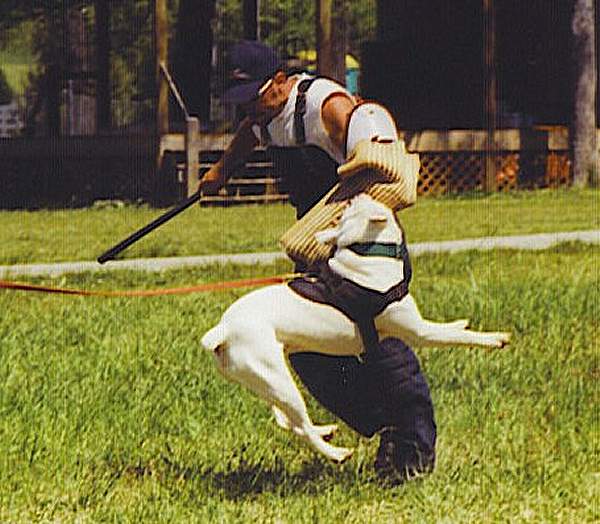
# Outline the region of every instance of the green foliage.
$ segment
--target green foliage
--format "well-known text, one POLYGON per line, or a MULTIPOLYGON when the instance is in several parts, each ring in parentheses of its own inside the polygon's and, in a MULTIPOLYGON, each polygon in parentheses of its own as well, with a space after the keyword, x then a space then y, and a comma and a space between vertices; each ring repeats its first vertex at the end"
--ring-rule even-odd
POLYGON ((0 105, 5 104, 9 104, 13 99, 14 94, 8 83, 6 76, 2 68, 0 68, 0 105))
POLYGON ((346 0, 347 4, 347 26, 348 34, 347 36, 348 50, 356 56, 360 58, 360 54, 362 45, 367 42, 375 39, 376 27, 376 0, 346 0))
MULTIPOLYGON (((274 0, 267 2, 261 2, 260 23, 261 38, 269 45, 276 49, 283 56, 294 56, 299 50, 314 49, 316 45, 315 1, 297 0, 274 0)), ((349 51, 359 57, 362 44, 375 37, 376 11, 376 0, 337 0, 343 7, 348 27, 347 45, 349 51)), ((241 0, 217 0, 217 11, 219 18, 216 35, 220 47, 225 48, 229 44, 238 40, 243 36, 241 0)))
POLYGON ((217 18, 215 26, 215 39, 220 49, 225 49, 231 44, 241 39, 243 35, 242 12, 242 5, 240 0, 217 0, 216 7, 217 18))
POLYGON ((111 57, 112 111, 114 125, 121 126, 138 122, 153 122, 153 112, 155 92, 155 75, 153 43, 153 16, 152 3, 145 0, 128 1, 111 4, 110 35, 111 57))
POLYGON ((294 56, 299 50, 314 49, 316 44, 315 2, 307 2, 300 0, 278 0, 271 2, 266 2, 261 13, 261 30, 264 41, 271 46, 279 51, 282 56, 294 56))
MULTIPOLYGON (((94 5, 93 1, 67 0, 40 1, 36 0, 4 0, 0 17, 0 47, 20 48, 27 56, 27 61, 11 65, 9 80, 21 95, 29 84, 28 74, 34 71, 32 87, 34 95, 42 89, 44 72, 51 68, 61 73, 69 66, 66 31, 69 10, 73 8, 85 8, 88 33, 93 36, 94 5), (40 68, 31 67, 30 62, 39 62, 40 68)), ((155 94, 152 16, 154 3, 149 0, 125 0, 111 3, 111 72, 113 121, 117 126, 151 121, 155 94)), ((315 48, 315 2, 302 0, 277 0, 261 3, 260 26, 264 40, 279 51, 282 56, 291 56, 301 50, 315 48)), ((374 36, 375 16, 375 0, 337 0, 344 3, 348 25, 348 50, 359 57, 361 43, 374 36)), ((220 51, 242 37, 242 19, 241 0, 216 0, 215 41, 220 51)), ((173 35, 178 9, 178 0, 172 0, 168 2, 169 23, 173 35)))
MULTIPOLYGON (((198 343, 201 336, 242 291, 144 299, 75 298, 3 292, 0 296, 0 498, 1 522, 331 522, 369 523, 394 522, 598 522, 598 508, 597 389, 598 247, 572 246, 539 253, 503 252, 426 256, 416 258, 413 291, 425 316, 440 320, 470 317, 474 328, 511 330, 513 343, 503 350, 455 348, 417 350, 432 391, 439 434, 436 471, 430 476, 394 489, 381 487, 374 478, 372 466, 378 442, 360 438, 342 424, 333 442, 357 448, 354 456, 342 467, 329 464, 291 434, 276 427, 267 406, 243 388, 225 381, 198 343)), ((150 274, 131 272, 65 277, 59 284, 97 289, 162 287, 281 273, 290 269, 287 264, 249 268, 230 266, 150 274)), ((305 394, 312 419, 319 423, 331 423, 335 419, 305 394)), ((53 278, 35 281, 56 285, 53 278)))
POLYGON ((14 27, 10 27, 0 30, 0 69, 12 94, 20 97, 24 95, 39 72, 38 59, 36 52, 36 37, 39 31, 39 22, 25 20, 17 23, 14 27))

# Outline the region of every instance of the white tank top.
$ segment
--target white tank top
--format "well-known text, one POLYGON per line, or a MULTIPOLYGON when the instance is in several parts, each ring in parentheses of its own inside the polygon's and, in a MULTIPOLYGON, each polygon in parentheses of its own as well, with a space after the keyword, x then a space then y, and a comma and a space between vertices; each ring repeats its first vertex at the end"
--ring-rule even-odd
MULTIPOLYGON (((342 93, 352 99, 352 95, 340 85, 333 81, 326 78, 316 78, 306 93, 306 111, 304 116, 306 145, 314 145, 324 150, 332 159, 341 164, 345 161, 343 151, 336 147, 327 134, 322 120, 321 109, 324 101, 331 95, 335 93, 342 93)), ((286 104, 283 109, 267 126, 269 138, 263 137, 259 126, 253 126, 253 131, 262 144, 283 147, 292 147, 297 145, 294 129, 294 115, 299 82, 312 77, 306 74, 296 75, 297 80, 292 89, 286 104)))

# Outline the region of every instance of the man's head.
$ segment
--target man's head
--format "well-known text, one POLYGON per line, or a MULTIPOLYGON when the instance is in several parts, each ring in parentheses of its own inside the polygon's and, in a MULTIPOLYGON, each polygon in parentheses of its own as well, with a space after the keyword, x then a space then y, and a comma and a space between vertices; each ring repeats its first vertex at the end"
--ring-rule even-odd
POLYGON ((272 49, 258 41, 243 40, 230 48, 228 60, 228 66, 230 77, 228 87, 223 95, 223 101, 240 106, 249 117, 258 121, 270 119, 280 111, 287 100, 289 91, 286 87, 288 78, 283 69, 283 63, 272 49))

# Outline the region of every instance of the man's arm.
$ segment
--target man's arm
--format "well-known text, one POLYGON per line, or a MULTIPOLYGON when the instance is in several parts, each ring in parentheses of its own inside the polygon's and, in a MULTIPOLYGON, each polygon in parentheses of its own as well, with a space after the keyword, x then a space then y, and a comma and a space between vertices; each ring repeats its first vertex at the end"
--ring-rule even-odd
POLYGON ((200 181, 199 191, 203 194, 211 195, 216 194, 234 172, 236 168, 245 162, 259 142, 252 129, 253 123, 250 119, 245 118, 241 123, 232 141, 222 156, 204 175, 200 181))
POLYGON ((334 144, 341 152, 345 151, 346 143, 346 136, 349 118, 356 103, 351 97, 343 93, 334 93, 324 101, 321 111, 324 126, 327 133, 334 144))

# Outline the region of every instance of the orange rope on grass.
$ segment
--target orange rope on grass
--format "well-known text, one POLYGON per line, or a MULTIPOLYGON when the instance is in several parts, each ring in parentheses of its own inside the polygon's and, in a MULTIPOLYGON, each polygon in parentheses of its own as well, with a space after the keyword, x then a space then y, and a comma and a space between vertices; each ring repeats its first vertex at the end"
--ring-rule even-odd
POLYGON ((245 279, 230 281, 200 284, 195 286, 172 288, 144 290, 133 290, 97 291, 37 285, 33 284, 12 281, 0 280, 0 289, 11 290, 82 296, 123 297, 144 297, 187 294, 200 292, 223 291, 230 289, 260 286, 283 283, 295 278, 299 274, 287 274, 283 275, 263 278, 245 279))

